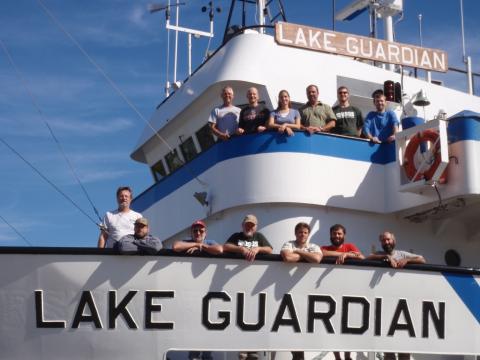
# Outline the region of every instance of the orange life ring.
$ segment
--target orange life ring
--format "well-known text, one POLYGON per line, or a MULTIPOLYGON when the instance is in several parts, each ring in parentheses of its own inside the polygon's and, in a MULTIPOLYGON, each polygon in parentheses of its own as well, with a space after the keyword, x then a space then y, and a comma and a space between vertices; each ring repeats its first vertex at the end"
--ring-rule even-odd
MULTIPOLYGON (((437 141, 439 135, 436 131, 431 130, 427 130, 418 133, 411 138, 405 151, 404 164, 405 173, 410 180, 417 181, 423 179, 430 180, 437 169, 441 161, 440 145, 437 141), (424 171, 422 171, 417 174, 417 170, 414 160, 414 156, 422 142, 430 142, 435 147, 433 155, 433 160, 429 167, 424 171)), ((447 180, 447 172, 445 170, 440 177, 439 183, 445 183, 447 180)))

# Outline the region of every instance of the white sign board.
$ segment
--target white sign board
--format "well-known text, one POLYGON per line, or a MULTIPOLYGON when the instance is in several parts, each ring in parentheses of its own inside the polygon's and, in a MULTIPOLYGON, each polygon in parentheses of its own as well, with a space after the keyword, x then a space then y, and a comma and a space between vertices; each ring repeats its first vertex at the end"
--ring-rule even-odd
POLYGON ((293 264, 271 261, 256 261, 252 263, 236 259, 159 256, 141 256, 0 254, 0 348, 4 359, 161 359, 168 350, 300 350, 393 351, 419 353, 480 354, 478 275, 450 275, 436 272, 353 266, 293 264), (454 288, 456 276, 476 284, 468 295, 477 299, 472 308, 454 288))
POLYGON ((441 50, 419 47, 411 45, 344 33, 290 23, 278 22, 275 26, 275 39, 277 43, 282 45, 301 48, 316 51, 338 54, 358 58, 413 67, 428 70, 443 72, 448 72, 448 57, 446 52, 441 50))

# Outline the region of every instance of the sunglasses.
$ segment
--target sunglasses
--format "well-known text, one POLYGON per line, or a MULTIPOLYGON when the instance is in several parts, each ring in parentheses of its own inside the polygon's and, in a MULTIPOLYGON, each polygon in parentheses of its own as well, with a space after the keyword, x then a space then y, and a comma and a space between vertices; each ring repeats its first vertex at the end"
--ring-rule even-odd
POLYGON ((192 232, 205 233, 205 229, 201 228, 196 228, 192 229, 192 232))

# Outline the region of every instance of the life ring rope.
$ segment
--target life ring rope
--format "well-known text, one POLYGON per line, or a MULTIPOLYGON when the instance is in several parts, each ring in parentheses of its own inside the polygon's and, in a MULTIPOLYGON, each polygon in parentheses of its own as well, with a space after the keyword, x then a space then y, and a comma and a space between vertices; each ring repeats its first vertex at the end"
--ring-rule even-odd
MULTIPOLYGON (((427 130, 418 133, 411 138, 405 150, 404 163, 403 167, 404 167, 406 175, 409 180, 413 181, 426 180, 426 181, 431 180, 436 171, 441 163, 440 142, 439 134, 435 131, 427 129, 427 130), (423 142, 428 142, 432 144, 420 166, 417 168, 415 164, 414 158, 420 146, 423 142)), ((446 171, 444 171, 440 177, 439 183, 445 183, 447 179, 446 176, 446 171)))

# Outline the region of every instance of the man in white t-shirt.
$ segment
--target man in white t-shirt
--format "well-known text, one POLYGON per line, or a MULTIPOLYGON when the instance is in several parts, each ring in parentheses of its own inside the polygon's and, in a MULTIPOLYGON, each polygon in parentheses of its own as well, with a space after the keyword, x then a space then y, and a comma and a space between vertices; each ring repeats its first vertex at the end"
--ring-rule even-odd
POLYGON ((222 106, 214 108, 211 113, 208 121, 213 134, 223 141, 227 140, 237 132, 239 120, 240 108, 233 105, 234 92, 232 87, 227 86, 222 89, 221 97, 223 101, 222 106))
POLYGON ((301 222, 295 226, 295 234, 296 240, 287 242, 282 246, 281 251, 281 255, 284 261, 289 262, 297 262, 302 260, 313 263, 320 263, 323 255, 322 251, 318 245, 309 242, 310 227, 307 223, 301 222))
POLYGON ((136 220, 142 217, 142 215, 130 209, 130 204, 132 200, 132 190, 128 187, 121 187, 117 189, 116 196, 118 205, 118 209, 113 211, 107 211, 104 217, 98 241, 98 248, 113 248, 116 243, 123 237, 134 233, 134 224, 136 220))
MULTIPOLYGON (((303 222, 299 222, 295 227, 295 234, 296 240, 287 242, 283 244, 280 254, 285 262, 293 263, 301 261, 305 261, 311 263, 320 263, 323 256, 321 248, 317 245, 309 242, 309 238, 311 229, 307 223, 303 222)), ((292 360, 304 360, 304 351, 292 351, 292 360)))

